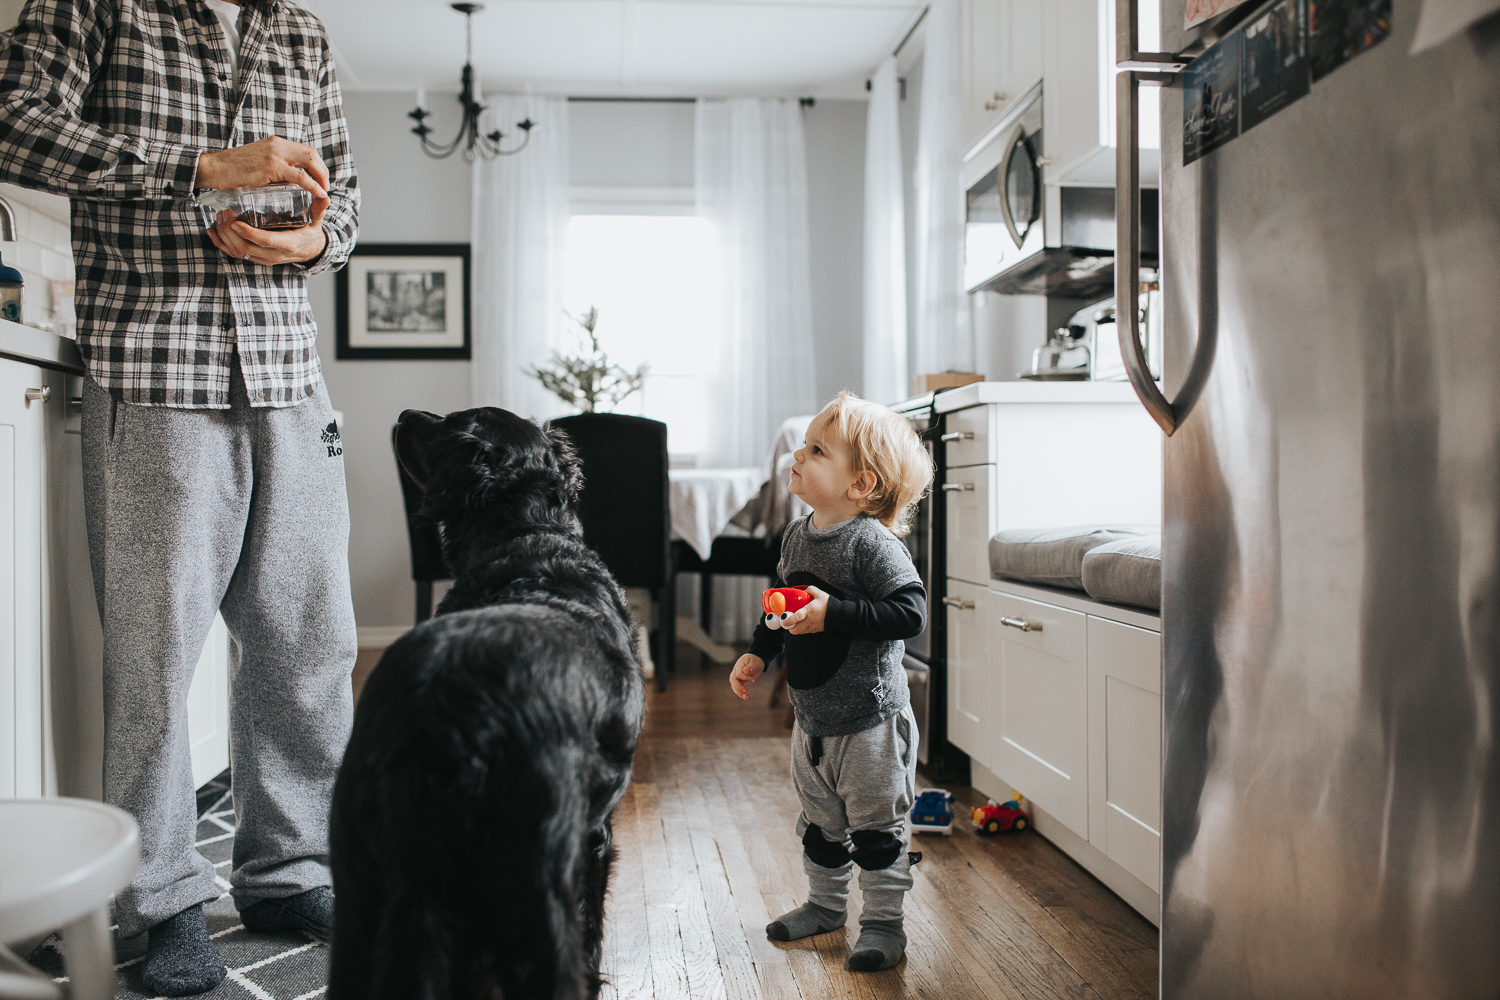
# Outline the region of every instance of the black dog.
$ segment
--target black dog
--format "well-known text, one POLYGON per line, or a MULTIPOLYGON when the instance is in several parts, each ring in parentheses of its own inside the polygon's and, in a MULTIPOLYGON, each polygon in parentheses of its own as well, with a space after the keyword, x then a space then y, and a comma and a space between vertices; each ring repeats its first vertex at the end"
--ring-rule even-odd
POLYGON ((331 863, 337 896, 329 1000, 574 1000, 597 995, 605 894, 612 855, 610 814, 626 787, 642 720, 643 690, 624 594, 594 551, 585 546, 575 510, 582 479, 578 460, 565 436, 500 409, 480 408, 440 417, 411 409, 401 414, 396 439, 400 463, 424 489, 424 512, 442 524, 444 554, 457 579, 433 618, 390 646, 363 689, 350 743, 335 787, 331 826, 331 863))

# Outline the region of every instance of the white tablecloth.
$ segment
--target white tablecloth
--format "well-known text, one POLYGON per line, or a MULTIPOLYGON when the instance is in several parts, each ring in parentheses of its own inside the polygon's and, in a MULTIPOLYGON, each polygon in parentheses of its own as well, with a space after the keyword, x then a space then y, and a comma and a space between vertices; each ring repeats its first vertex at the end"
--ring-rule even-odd
POLYGON ((674 469, 669 472, 670 485, 671 523, 674 535, 683 539, 706 561, 709 557, 714 538, 724 530, 733 516, 756 495, 765 478, 764 469, 755 467, 709 469, 674 469))

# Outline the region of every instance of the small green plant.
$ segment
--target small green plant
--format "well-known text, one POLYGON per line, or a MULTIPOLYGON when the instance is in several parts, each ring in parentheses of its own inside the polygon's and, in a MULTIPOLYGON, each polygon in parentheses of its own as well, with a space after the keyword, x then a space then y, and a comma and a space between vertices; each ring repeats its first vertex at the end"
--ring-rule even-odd
POLYGON ((549 366, 527 369, 525 373, 539 380, 544 387, 570 405, 576 406, 586 413, 598 412, 601 402, 611 409, 633 393, 641 389, 650 366, 643 363, 633 372, 610 362, 607 355, 601 350, 597 333, 598 310, 592 306, 582 317, 565 314, 586 333, 589 344, 589 352, 579 355, 564 355, 553 351, 549 366))

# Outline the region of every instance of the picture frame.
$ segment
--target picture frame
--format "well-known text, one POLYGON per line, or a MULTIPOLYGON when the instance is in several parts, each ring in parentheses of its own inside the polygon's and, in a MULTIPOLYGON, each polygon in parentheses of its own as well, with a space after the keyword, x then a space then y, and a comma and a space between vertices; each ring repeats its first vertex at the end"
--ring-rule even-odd
POLYGON ((360 243, 355 246, 347 264, 336 272, 336 358, 340 360, 470 360, 472 355, 471 312, 471 255, 468 243, 360 243))

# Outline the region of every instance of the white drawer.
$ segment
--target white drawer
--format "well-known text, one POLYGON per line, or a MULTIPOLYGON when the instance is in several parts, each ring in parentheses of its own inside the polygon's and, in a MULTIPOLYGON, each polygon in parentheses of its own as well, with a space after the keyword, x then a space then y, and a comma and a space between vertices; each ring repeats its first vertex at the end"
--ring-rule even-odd
POLYGON ((992 500, 995 488, 996 466, 980 465, 946 470, 943 480, 936 488, 943 491, 946 508, 946 534, 947 576, 983 586, 989 581, 988 542, 995 530, 992 500))
POLYGON ((1090 841, 1108 856, 1155 891, 1160 892, 1161 808, 1161 638, 1158 632, 1088 616, 1089 743, 1090 763, 1090 841))
POLYGON ((990 686, 991 770, 1084 839, 1089 838, 1089 787, 1087 615, 992 590, 989 636, 990 657, 998 668, 990 686))
POLYGON ((969 465, 992 464, 997 460, 992 450, 991 424, 995 408, 986 404, 948 413, 945 422, 944 441, 946 445, 945 458, 946 465, 950 468, 969 465))
POLYGON ((990 737, 988 725, 991 676, 986 625, 989 614, 989 596, 985 588, 949 580, 944 610, 948 632, 948 740, 985 766, 989 766, 990 737))

